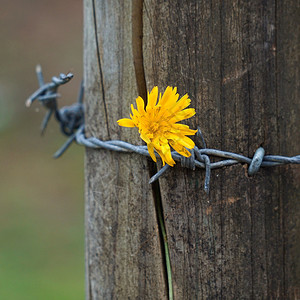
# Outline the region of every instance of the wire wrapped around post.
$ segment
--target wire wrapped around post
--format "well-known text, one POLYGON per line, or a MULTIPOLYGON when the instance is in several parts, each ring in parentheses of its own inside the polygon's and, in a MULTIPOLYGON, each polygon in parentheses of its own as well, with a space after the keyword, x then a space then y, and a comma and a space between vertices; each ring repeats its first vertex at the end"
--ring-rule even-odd
MULTIPOLYGON (((61 132, 69 137, 60 149, 54 154, 54 158, 59 158, 75 140, 77 144, 96 149, 103 149, 126 153, 135 153, 150 157, 147 146, 133 145, 123 141, 117 140, 103 141, 94 137, 86 138, 85 134, 84 117, 84 107, 83 102, 84 90, 83 81, 81 84, 77 101, 75 104, 58 109, 57 102, 58 97, 57 90, 59 86, 68 82, 72 79, 73 74, 62 74, 58 77, 53 77, 51 83, 44 83, 41 67, 37 66, 36 71, 40 88, 36 91, 27 99, 26 104, 29 107, 36 98, 48 110, 41 127, 43 133, 53 112, 54 112, 56 119, 60 125, 61 132)), ((260 167, 272 167, 285 164, 300 164, 300 155, 289 157, 274 155, 265 155, 265 150, 260 146, 256 151, 252 159, 239 154, 220 150, 207 148, 203 135, 199 127, 198 128, 197 137, 202 141, 202 148, 194 147, 191 151, 191 156, 187 158, 174 151, 171 152, 172 156, 175 161, 180 162, 182 166, 193 170, 197 168, 205 169, 205 175, 204 190, 208 194, 210 184, 211 170, 241 163, 249 165, 248 170, 248 175, 253 176, 259 171, 260 167), (216 157, 223 160, 215 162, 211 162, 210 157, 216 157)), ((153 183, 167 171, 172 167, 166 164, 150 179, 149 184, 153 183)), ((155 157, 159 158, 159 154, 155 153, 155 157)))

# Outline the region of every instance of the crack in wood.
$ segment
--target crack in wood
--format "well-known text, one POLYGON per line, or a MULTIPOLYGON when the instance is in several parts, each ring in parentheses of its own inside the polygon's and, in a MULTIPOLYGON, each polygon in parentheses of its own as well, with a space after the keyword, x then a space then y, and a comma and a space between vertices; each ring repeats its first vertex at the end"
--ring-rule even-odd
POLYGON ((143 61, 143 0, 134 0, 132 4, 132 45, 133 59, 135 71, 137 86, 138 92, 141 97, 146 100, 147 92, 146 82, 145 77, 145 73, 143 61))
POLYGON ((99 71, 101 86, 101 90, 104 107, 104 111, 106 120, 106 126, 108 138, 110 139, 110 133, 108 123, 108 117, 106 101, 105 94, 104 81, 102 68, 100 52, 99 48, 99 44, 97 32, 97 21, 95 5, 95 0, 92 0, 93 16, 94 23, 95 39, 96 47, 97 59, 99 71))
MULTIPOLYGON (((168 241, 166 232, 165 227, 164 214, 162 202, 161 192, 159 182, 157 179, 152 185, 152 192, 154 201, 156 217, 157 222, 159 230, 160 249, 161 249, 162 260, 164 268, 164 276, 166 289, 168 293, 168 299, 171 300, 173 299, 173 295, 172 278, 170 270, 170 259, 169 254, 168 241)), ((149 173, 151 177, 157 172, 157 167, 154 162, 149 161, 148 164, 149 169, 149 173)))
MULTIPOLYGON (((143 0, 134 0, 132 3, 132 45, 133 59, 136 78, 138 92, 141 97, 146 100, 147 96, 147 91, 144 66, 143 55, 143 0)), ((161 193, 159 183, 157 180, 156 182, 152 184, 152 190, 155 208, 157 224, 158 224, 160 245, 161 252, 164 269, 164 276, 166 289, 168 293, 168 299, 172 300, 173 298, 172 278, 171 277, 169 252, 166 232, 165 231, 165 226, 163 208, 161 198, 161 193)), ((148 165, 150 177, 157 173, 157 165, 149 160, 148 165)))

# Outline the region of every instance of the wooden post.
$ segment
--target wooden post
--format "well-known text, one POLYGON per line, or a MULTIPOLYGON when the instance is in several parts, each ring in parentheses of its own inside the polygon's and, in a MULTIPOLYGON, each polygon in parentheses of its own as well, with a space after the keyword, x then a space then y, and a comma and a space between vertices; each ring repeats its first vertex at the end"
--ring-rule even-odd
MULTIPOLYGON (((133 154, 123 154, 102 150, 86 150, 86 299, 169 299, 163 244, 159 231, 157 208, 161 200, 170 253, 174 299, 296 299, 300 297, 300 269, 299 254, 300 211, 299 168, 295 166, 284 166, 261 170, 253 177, 247 176, 247 166, 237 165, 213 171, 209 196, 203 191, 204 171, 184 169, 178 164, 159 180, 159 185, 151 186, 147 183, 156 166, 149 159, 133 154)), ((84 0, 84 52, 86 119, 86 135, 104 139, 119 139, 136 144, 143 144, 136 129, 121 128, 115 123, 118 119, 129 115, 130 106, 138 95, 145 97, 146 90, 158 85, 161 92, 168 85, 177 87, 181 95, 188 93, 197 112, 196 116, 187 122, 193 129, 200 126, 209 147, 238 153, 251 157, 261 144, 268 154, 296 155, 300 153, 299 129, 300 125, 297 77, 299 73, 299 26, 296 1, 180 1, 138 0, 132 1, 84 0)))

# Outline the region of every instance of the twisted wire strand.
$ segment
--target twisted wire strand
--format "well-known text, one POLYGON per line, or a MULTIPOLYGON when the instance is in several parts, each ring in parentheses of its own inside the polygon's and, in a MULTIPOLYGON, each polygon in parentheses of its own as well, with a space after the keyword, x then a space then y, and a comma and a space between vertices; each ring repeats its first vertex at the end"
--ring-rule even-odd
MULTIPOLYGON (((63 145, 54 155, 55 158, 60 157, 75 140, 78 144, 86 147, 98 149, 103 148, 111 151, 124 152, 130 153, 131 152, 150 157, 147 146, 138 146, 119 140, 103 141, 94 137, 86 138, 84 127, 84 113, 83 98, 84 90, 83 83, 81 83, 77 103, 57 110, 57 90, 59 86, 68 82, 72 79, 73 74, 60 74, 59 77, 52 77, 52 83, 44 83, 41 67, 37 66, 36 71, 40 88, 31 95, 26 101, 26 105, 30 106, 33 101, 37 99, 46 107, 47 111, 46 116, 42 124, 42 132, 44 131, 53 112, 55 112, 56 119, 60 126, 61 132, 69 137, 63 145)), ((248 173, 250 177, 258 172, 261 167, 271 167, 286 164, 300 164, 300 155, 288 157, 277 155, 265 155, 264 149, 260 146, 256 151, 252 159, 239 154, 215 149, 206 148, 206 144, 200 128, 198 128, 197 136, 201 139, 203 147, 199 149, 196 145, 191 151, 191 156, 187 158, 174 151, 171 152, 174 161, 181 162, 181 166, 195 170, 196 167, 205 169, 205 176, 204 189, 208 194, 211 174, 211 170, 240 163, 249 164, 248 173), (222 159, 216 162, 211 162, 209 157, 216 157, 222 159)), ((149 183, 152 183, 170 169, 170 165, 165 165, 150 179, 149 183)), ((156 157, 161 157, 155 152, 156 157)))
MULTIPOLYGON (((184 157, 175 151, 171 152, 172 156, 175 161, 181 162, 183 166, 194 170, 196 168, 204 168, 206 171, 204 189, 207 193, 209 191, 209 187, 211 170, 241 163, 245 163, 249 165, 248 174, 252 176, 257 173, 260 167, 270 167, 285 164, 300 164, 300 155, 292 157, 288 157, 276 155, 264 155, 264 150, 262 147, 258 148, 252 159, 239 154, 220 150, 205 148, 199 149, 196 145, 192 151, 192 155, 188 158, 184 157), (215 162, 210 162, 210 156, 216 157, 225 159, 215 162)), ((146 146, 139 146, 118 140, 103 141, 94 137, 86 138, 84 132, 84 125, 82 125, 74 136, 77 143, 86 147, 94 148, 96 149, 101 148, 113 151, 122 152, 132 152, 151 157, 146 146)), ((166 165, 150 179, 149 183, 152 183, 165 173, 171 166, 166 165)), ((156 157, 160 156, 156 153, 155 153, 156 157)))

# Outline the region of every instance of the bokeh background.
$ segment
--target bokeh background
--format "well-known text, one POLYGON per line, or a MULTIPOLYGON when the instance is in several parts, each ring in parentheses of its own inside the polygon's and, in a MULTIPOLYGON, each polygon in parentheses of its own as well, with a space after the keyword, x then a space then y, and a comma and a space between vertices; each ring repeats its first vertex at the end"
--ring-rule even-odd
POLYGON ((46 111, 36 101, 29 110, 24 105, 26 98, 39 87, 35 73, 35 64, 41 64, 46 82, 60 73, 73 72, 74 78, 67 84, 60 87, 58 91, 62 96, 59 100, 59 107, 75 103, 82 76, 82 54, 83 50, 82 39, 83 13, 81 0, 67 0, 63 1, 53 0, 0 0, 0 124, 0 299, 14 300, 55 299, 84 299, 84 195, 83 161, 84 149, 76 144, 72 145, 62 157, 56 160, 52 158, 53 153, 67 140, 60 132, 57 124, 52 118, 44 136, 40 136, 40 125, 46 111))

